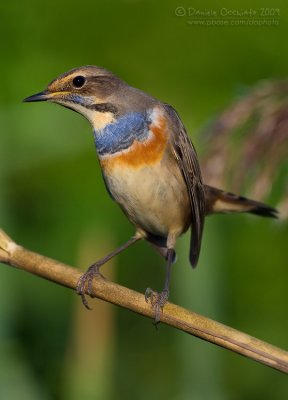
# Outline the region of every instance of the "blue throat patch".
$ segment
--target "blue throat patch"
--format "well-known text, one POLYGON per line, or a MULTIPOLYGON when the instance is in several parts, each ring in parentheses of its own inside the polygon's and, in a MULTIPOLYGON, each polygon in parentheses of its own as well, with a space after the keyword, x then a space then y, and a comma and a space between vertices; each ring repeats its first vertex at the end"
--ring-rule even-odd
POLYGON ((102 130, 94 130, 94 139, 98 154, 101 156, 108 154, 113 154, 129 148, 135 140, 142 142, 147 139, 149 132, 149 126, 151 122, 146 112, 132 112, 119 118, 114 122, 107 125, 102 130))

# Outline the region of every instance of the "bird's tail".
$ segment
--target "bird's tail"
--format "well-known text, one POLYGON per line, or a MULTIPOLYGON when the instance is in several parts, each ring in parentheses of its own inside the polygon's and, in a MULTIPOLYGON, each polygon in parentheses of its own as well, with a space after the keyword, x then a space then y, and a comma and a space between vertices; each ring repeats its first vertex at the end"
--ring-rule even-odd
POLYGON ((217 189, 211 186, 205 185, 206 212, 206 215, 217 213, 236 213, 245 212, 255 214, 260 216, 267 217, 277 218, 278 214, 277 210, 263 203, 256 201, 250 199, 217 189))

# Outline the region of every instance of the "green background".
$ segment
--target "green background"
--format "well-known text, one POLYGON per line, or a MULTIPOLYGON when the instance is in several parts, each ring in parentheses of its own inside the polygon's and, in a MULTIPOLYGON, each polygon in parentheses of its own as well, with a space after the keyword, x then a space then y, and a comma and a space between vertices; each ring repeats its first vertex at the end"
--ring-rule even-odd
MULTIPOLYGON (((90 125, 75 113, 52 104, 22 104, 21 99, 44 89, 51 80, 61 73, 79 65, 92 64, 106 67, 133 85, 173 105, 179 112, 200 154, 204 151, 201 132, 208 122, 232 102, 241 87, 250 87, 260 80, 287 77, 288 55, 285 41, 288 34, 288 14, 285 1, 237 1, 233 2, 215 1, 75 1, 71 0, 23 1, 0 2, 1 91, 0 96, 0 226, 19 243, 28 248, 74 266, 83 268, 124 242, 133 232, 132 227, 106 193, 97 162, 90 125), (262 7, 280 8, 279 27, 198 27, 189 25, 187 16, 175 16, 175 8, 180 7, 219 10, 223 7, 258 10, 262 7)), ((176 400, 197 399, 283 399, 288 392, 288 379, 281 373, 165 326, 156 331, 150 321, 130 312, 93 300, 93 312, 86 311, 75 294, 71 291, 23 272, 1 265, 0 274, 0 399, 171 399, 176 400)), ((229 325, 283 348, 288 346, 287 293, 287 225, 248 216, 218 217, 207 218, 199 267, 193 272, 187 262, 188 236, 178 242, 179 257, 172 276, 171 301, 229 325)), ((120 256, 107 269, 107 275, 119 283, 143 292, 148 286, 158 289, 162 288, 164 275, 163 262, 146 243, 140 243, 120 256)))

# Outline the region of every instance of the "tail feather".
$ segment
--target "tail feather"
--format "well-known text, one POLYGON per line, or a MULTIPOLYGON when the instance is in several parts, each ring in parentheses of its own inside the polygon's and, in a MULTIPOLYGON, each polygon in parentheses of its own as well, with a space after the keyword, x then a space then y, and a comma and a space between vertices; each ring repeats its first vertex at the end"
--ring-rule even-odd
POLYGON ((265 217, 278 218, 278 211, 275 209, 263 203, 253 200, 251 200, 242 196, 238 196, 232 193, 226 192, 207 185, 205 185, 206 212, 206 215, 217 213, 236 213, 245 212, 254 214, 265 217))

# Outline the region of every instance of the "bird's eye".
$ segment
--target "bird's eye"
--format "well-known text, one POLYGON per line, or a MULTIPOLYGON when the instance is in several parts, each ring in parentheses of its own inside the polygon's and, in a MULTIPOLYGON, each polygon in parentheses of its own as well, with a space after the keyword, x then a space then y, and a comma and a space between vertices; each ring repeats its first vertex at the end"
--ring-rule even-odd
POLYGON ((86 81, 85 77, 81 76, 76 76, 73 80, 73 85, 77 88, 81 88, 84 84, 86 81))

